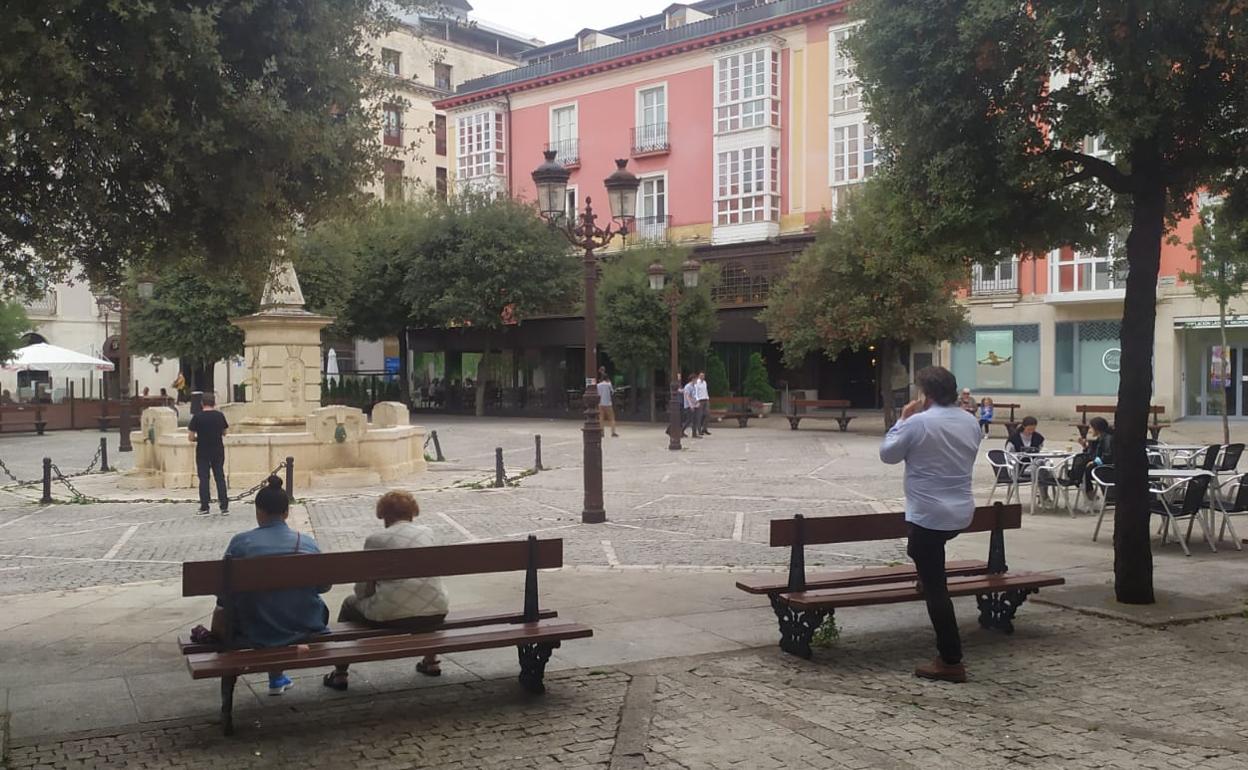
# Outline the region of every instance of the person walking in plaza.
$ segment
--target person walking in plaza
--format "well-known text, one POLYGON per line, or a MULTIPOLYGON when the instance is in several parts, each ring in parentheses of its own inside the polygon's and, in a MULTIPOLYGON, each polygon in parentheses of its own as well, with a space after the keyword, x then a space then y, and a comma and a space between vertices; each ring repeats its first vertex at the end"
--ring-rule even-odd
POLYGON ((203 515, 210 513, 211 496, 209 485, 209 473, 215 480, 221 514, 228 514, 227 484, 224 472, 224 462, 225 456, 223 439, 230 426, 224 415, 216 409, 216 399, 214 394, 204 394, 202 401, 202 411, 192 417, 188 427, 188 439, 196 445, 196 465, 199 482, 199 495, 200 503, 198 514, 203 515))
MULTIPOLYGON (((280 647, 301 642, 328 632, 328 609, 319 595, 333 586, 321 586, 238 593, 232 596, 234 611, 229 617, 219 599, 211 620, 211 638, 234 642, 234 646, 245 646, 257 648, 280 647)), ((255 497, 256 528, 233 536, 225 552, 225 558, 244 558, 293 554, 318 554, 320 550, 313 537, 290 528, 286 522, 289 512, 289 501, 278 477, 271 475, 255 497)), ((268 671, 269 695, 280 695, 294 685, 282 670, 268 671)), ((204 641, 201 626, 191 633, 195 641, 204 641)))
MULTIPOLYGON (((406 633, 426 633, 440 627, 448 611, 448 598, 439 577, 360 582, 355 584, 353 593, 344 598, 338 618, 339 622, 359 623, 375 627, 400 629, 406 633)), ((384 529, 368 535, 364 543, 364 550, 418 548, 436 545, 432 529, 413 522, 420 512, 418 503, 410 493, 405 491, 389 491, 376 500, 375 514, 384 524, 384 529)), ((348 665, 338 665, 322 679, 325 686, 338 691, 348 690, 348 665)), ((437 654, 425 656, 415 667, 418 672, 427 676, 441 676, 441 670, 437 654)))
POLYGON ((698 406, 700 429, 700 435, 710 435, 710 431, 706 427, 709 420, 709 391, 704 371, 699 371, 695 389, 698 406))
POLYGON ((904 463, 905 518, 908 524, 907 552, 914 563, 935 635, 939 657, 914 669, 917 677, 953 682, 965 682, 967 678, 956 617, 947 586, 945 545, 971 523, 975 506, 972 494, 972 474, 981 439, 977 418, 960 407, 955 376, 944 367, 926 367, 914 377, 921 396, 904 407, 899 420, 889 429, 879 451, 881 461, 890 464, 904 463))
POLYGON ((682 427, 682 438, 686 429, 691 429, 692 438, 700 438, 699 432, 700 422, 698 418, 698 404, 696 396, 696 389, 697 375, 692 373, 682 388, 683 404, 682 427))
POLYGON ((612 437, 618 437, 612 399, 614 388, 604 369, 600 369, 596 386, 599 398, 599 413, 600 421, 604 429, 609 423, 612 437))

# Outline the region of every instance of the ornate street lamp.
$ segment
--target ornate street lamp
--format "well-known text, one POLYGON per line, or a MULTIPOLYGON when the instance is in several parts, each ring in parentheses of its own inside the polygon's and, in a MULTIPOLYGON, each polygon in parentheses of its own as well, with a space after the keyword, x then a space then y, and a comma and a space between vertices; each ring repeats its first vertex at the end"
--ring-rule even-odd
POLYGON ((637 192, 641 181, 626 169, 627 160, 616 160, 617 168, 604 182, 608 195, 608 202, 616 227, 609 223, 604 229, 597 226, 591 198, 586 197, 583 214, 570 217, 566 215, 566 195, 570 172, 555 160, 556 152, 548 150, 544 152, 545 161, 531 173, 538 195, 538 207, 542 217, 565 236, 572 245, 583 250, 585 326, 585 420, 583 428, 584 464, 584 497, 582 523, 601 523, 606 520, 602 484, 602 430, 598 410, 599 400, 593 377, 597 370, 596 331, 596 286, 598 267, 594 251, 605 247, 616 235, 626 235, 635 217, 637 192))
MULTIPOLYGON (((683 294, 682 288, 674 281, 668 285, 666 271, 662 264, 656 261, 647 270, 650 288, 655 291, 664 293, 669 308, 670 332, 670 359, 669 364, 672 381, 672 391, 669 406, 669 450, 682 450, 681 438, 683 431, 681 419, 681 408, 683 404, 682 389, 678 357, 678 307, 683 294)), ((681 270, 684 289, 693 289, 697 287, 701 265, 698 260, 690 258, 682 263, 681 270)))

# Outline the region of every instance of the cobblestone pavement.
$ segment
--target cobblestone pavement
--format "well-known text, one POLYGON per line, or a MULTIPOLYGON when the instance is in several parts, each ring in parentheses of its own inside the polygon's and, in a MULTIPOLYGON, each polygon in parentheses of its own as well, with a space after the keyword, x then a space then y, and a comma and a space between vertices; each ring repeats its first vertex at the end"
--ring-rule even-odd
POLYGON ((190 721, 132 733, 102 734, 11 747, 11 768, 346 768, 693 768, 961 768, 972 767, 1105 768, 1241 768, 1248 765, 1248 664, 1241 651, 1248 620, 1240 618, 1161 631, 1029 605, 1014 637, 976 631, 966 640, 973 681, 958 687, 915 680, 908 670, 926 651, 927 639, 887 632, 845 637, 808 663, 764 649, 552 674, 544 698, 525 697, 511 680, 445 686, 297 708, 267 707, 227 740, 207 721, 190 721))

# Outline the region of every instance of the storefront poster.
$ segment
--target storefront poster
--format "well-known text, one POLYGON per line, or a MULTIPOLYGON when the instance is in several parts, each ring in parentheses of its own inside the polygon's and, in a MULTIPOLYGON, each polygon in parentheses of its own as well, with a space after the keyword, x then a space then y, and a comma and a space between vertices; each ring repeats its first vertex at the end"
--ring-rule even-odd
POLYGON ((1014 374, 1013 367, 1014 347, 1013 330, 976 330, 975 335, 976 357, 976 385, 979 389, 996 390, 1009 390, 1014 388, 1014 374))
POLYGON ((1231 369, 1227 350, 1221 346, 1212 346, 1210 360, 1210 387, 1215 389, 1231 387, 1231 369))

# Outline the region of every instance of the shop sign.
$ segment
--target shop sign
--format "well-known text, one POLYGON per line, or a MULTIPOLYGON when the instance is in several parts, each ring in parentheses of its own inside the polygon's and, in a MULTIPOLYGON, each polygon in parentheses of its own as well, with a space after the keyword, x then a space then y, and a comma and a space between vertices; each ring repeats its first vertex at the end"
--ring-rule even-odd
MULTIPOLYGON (((1198 316, 1196 317, 1184 317, 1176 318, 1174 322, 1176 328, 1195 329, 1217 329, 1220 325, 1217 317, 1198 316)), ((1248 316, 1240 315, 1233 315, 1226 318, 1225 327, 1230 328, 1239 328, 1248 327, 1248 316)))
POLYGON ((1102 364, 1106 371, 1116 374, 1120 372, 1120 366, 1121 348, 1111 348, 1106 350, 1102 357, 1102 364))

